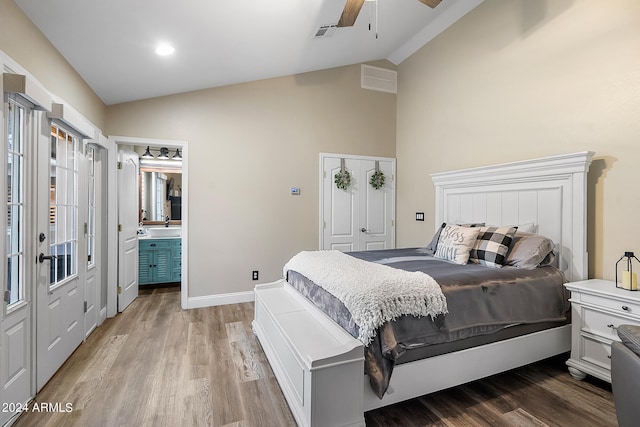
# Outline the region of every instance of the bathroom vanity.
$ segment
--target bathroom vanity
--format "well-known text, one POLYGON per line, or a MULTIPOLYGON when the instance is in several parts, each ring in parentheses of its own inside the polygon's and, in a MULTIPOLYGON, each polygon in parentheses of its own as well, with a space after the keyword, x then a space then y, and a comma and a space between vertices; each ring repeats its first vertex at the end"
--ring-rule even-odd
POLYGON ((181 237, 168 237, 158 238, 150 236, 139 238, 139 253, 138 282, 140 286, 155 284, 177 282, 181 281, 181 237))

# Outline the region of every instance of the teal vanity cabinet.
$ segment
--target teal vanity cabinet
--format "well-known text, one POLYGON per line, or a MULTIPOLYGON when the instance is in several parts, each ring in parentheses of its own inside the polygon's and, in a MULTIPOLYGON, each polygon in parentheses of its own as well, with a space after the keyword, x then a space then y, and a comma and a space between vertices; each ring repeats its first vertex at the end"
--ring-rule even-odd
POLYGON ((167 239, 143 239, 139 240, 139 258, 138 281, 139 285, 176 282, 181 282, 181 238, 169 238, 167 239))

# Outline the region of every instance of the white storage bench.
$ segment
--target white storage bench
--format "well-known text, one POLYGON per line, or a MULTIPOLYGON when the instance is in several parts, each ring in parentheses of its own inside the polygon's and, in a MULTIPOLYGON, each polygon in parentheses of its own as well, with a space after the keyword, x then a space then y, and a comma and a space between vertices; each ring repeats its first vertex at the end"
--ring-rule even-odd
POLYGON ((332 426, 364 426, 363 406, 364 364, 364 351, 362 343, 346 332, 281 279, 273 283, 255 286, 255 318, 253 322, 253 329, 260 342, 294 416, 299 426, 332 426))

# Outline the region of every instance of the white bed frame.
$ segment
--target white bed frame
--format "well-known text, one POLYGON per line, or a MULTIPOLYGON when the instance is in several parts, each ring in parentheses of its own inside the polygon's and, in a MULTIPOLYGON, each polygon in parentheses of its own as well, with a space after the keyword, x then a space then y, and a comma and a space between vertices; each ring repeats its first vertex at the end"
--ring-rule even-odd
MULTIPOLYGON (((368 379, 363 374, 363 344, 347 333, 285 282, 281 280, 274 283, 259 285, 255 289, 255 316, 253 327, 296 420, 300 426, 364 426, 364 412, 461 384, 531 363, 570 350, 570 325, 395 366, 387 394, 380 400, 371 390, 368 379)), ((586 176, 593 152, 581 152, 543 158, 431 175, 436 188, 436 228, 443 222, 482 222, 499 225, 535 224, 538 232, 554 239, 560 258, 560 266, 570 281, 587 279, 586 220, 586 176)))

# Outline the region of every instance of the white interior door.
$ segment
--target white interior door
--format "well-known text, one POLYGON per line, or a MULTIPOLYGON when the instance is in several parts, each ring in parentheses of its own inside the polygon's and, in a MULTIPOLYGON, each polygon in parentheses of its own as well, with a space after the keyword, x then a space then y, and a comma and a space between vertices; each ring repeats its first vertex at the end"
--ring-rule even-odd
POLYGON ((36 381, 39 391, 82 341, 84 337, 83 319, 84 291, 78 266, 81 249, 79 240, 80 232, 80 214, 79 210, 80 198, 79 186, 81 154, 81 140, 64 126, 43 121, 38 148, 37 211, 37 227, 38 231, 36 269, 37 326, 36 331, 36 381))
POLYGON ((361 159, 359 163, 359 180, 363 184, 359 185, 358 198, 360 205, 359 214, 359 250, 368 250, 389 249, 395 247, 395 223, 394 219, 395 179, 394 160, 379 160, 361 159), (371 177, 378 170, 385 175, 385 185, 377 190, 370 183, 371 177))
POLYGON ((31 389, 33 376, 31 319, 32 315, 32 294, 29 285, 33 282, 34 264, 26 261, 33 259, 32 245, 26 244, 33 237, 29 225, 33 223, 33 218, 29 215, 32 195, 29 189, 33 186, 34 155, 28 137, 32 128, 33 114, 26 104, 6 95, 4 102, 4 126, 0 126, 4 131, 1 139, 0 152, 2 156, 0 183, 7 208, 0 211, 0 223, 4 224, 6 237, 0 245, 7 257, 1 266, 3 303, 0 312, 0 394, 2 405, 0 412, 0 426, 4 424, 17 415, 33 394, 31 389))
POLYGON ((132 150, 120 149, 118 153, 118 197, 119 237, 119 259, 118 266, 119 270, 118 289, 118 311, 122 312, 138 295, 138 240, 137 236, 138 222, 138 215, 137 206, 139 205, 138 190, 139 156, 132 150))
POLYGON ((395 159, 370 157, 321 154, 320 225, 320 248, 347 251, 395 248, 395 159), (347 189, 339 189, 334 181, 334 177, 344 167, 351 175, 351 183, 347 189), (385 174, 385 185, 377 190, 370 183, 371 177, 377 169, 385 174))
POLYGON ((359 219, 360 215, 359 190, 361 184, 358 173, 359 169, 359 160, 353 159, 344 159, 333 157, 325 157, 322 161, 323 165, 322 178, 322 189, 321 218, 322 236, 321 249, 331 249, 345 252, 359 250, 359 219), (351 185, 346 189, 339 189, 334 182, 334 176, 344 168, 352 175, 351 185))

